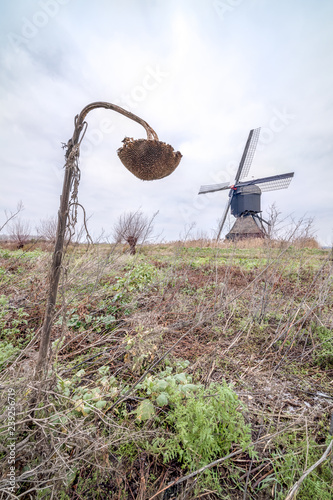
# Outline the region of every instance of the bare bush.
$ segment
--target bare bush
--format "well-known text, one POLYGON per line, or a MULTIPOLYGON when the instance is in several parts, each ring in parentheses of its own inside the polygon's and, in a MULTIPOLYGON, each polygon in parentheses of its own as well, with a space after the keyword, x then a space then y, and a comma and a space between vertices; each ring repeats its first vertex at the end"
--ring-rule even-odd
POLYGON ((293 239, 293 243, 296 247, 303 248, 318 248, 320 246, 314 236, 315 232, 314 227, 313 229, 314 217, 304 218, 301 221, 300 228, 296 233, 293 239))
POLYGON ((275 203, 272 204, 272 205, 268 207, 268 212, 267 210, 268 216, 268 224, 267 231, 269 239, 273 239, 277 238, 278 232, 279 231, 280 217, 281 213, 277 208, 275 203))
POLYGON ((297 220, 291 215, 282 218, 281 213, 276 206, 274 202, 268 209, 267 213, 268 223, 268 238, 273 241, 288 242, 299 248, 319 248, 320 246, 314 235, 315 230, 313 229, 314 218, 310 217, 308 218, 304 216, 297 220))
POLYGON ((49 243, 55 243, 57 228, 57 217, 49 217, 48 219, 44 219, 40 220, 40 224, 36 228, 37 233, 40 239, 41 239, 49 243))
POLYGON ((28 243, 31 237, 30 234, 30 223, 27 221, 19 218, 11 222, 10 228, 10 237, 11 241, 15 244, 18 249, 23 248, 24 245, 28 243))
MULTIPOLYGON (((41 219, 39 224, 36 228, 37 235, 39 240, 47 243, 51 246, 55 245, 57 233, 58 220, 57 216, 56 216, 45 219, 41 219)), ((65 234, 65 241, 66 245, 70 243, 74 244, 78 244, 83 243, 85 238, 90 242, 92 241, 88 232, 86 224, 88 219, 80 226, 76 225, 75 229, 67 227, 65 234)))
POLYGON ((116 224, 114 225, 113 234, 116 243, 126 242, 130 247, 130 254, 133 255, 136 253, 136 248, 137 244, 145 242, 153 232, 153 222, 158 213, 157 211, 150 219, 141 212, 137 211, 135 212, 125 213, 120 216, 116 224))

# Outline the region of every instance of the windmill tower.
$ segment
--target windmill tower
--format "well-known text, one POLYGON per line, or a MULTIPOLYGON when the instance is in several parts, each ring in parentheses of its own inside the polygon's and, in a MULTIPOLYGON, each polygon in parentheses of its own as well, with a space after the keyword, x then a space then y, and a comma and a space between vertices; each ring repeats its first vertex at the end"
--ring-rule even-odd
POLYGON ((248 175, 255 152, 260 132, 260 127, 250 131, 233 184, 227 183, 201 186, 198 194, 204 194, 217 191, 229 190, 229 198, 222 218, 219 224, 217 239, 218 241, 224 225, 230 208, 231 208, 231 214, 237 219, 226 238, 231 240, 249 238, 262 238, 266 236, 267 232, 263 223, 268 224, 259 214, 261 214, 261 193, 264 191, 270 191, 283 189, 288 187, 294 174, 294 172, 246 181, 241 181, 248 175))

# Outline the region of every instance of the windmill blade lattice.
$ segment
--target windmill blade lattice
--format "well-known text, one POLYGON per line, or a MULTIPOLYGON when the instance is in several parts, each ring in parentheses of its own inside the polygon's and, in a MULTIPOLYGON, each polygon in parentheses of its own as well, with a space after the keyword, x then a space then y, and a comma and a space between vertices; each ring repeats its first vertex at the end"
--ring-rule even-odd
POLYGON ((266 192, 276 190, 284 189, 288 188, 294 174, 293 173, 287 178, 274 180, 260 183, 260 188, 262 192, 266 192))
POLYGON ((286 189, 289 185, 295 173, 288 173, 286 174, 281 174, 269 177, 261 178, 245 182, 240 182, 235 186, 236 188, 244 186, 256 185, 260 184, 260 190, 266 192, 275 190, 286 189))
POLYGON ((259 128, 251 130, 248 137, 247 141, 240 163, 235 179, 235 184, 247 176, 250 169, 255 152, 259 137, 260 133, 260 126, 259 128))
POLYGON ((207 185, 201 186, 198 194, 203 194, 217 191, 222 190, 229 189, 230 187, 230 183, 220 183, 222 184, 207 185))
MULTIPOLYGON (((236 184, 243 178, 247 176, 252 163, 260 133, 260 128, 258 128, 250 131, 241 159, 235 179, 234 184, 236 184)), ((201 186, 198 194, 204 194, 218 191, 227 189, 232 186, 228 183, 220 183, 222 184, 207 185, 201 186)))

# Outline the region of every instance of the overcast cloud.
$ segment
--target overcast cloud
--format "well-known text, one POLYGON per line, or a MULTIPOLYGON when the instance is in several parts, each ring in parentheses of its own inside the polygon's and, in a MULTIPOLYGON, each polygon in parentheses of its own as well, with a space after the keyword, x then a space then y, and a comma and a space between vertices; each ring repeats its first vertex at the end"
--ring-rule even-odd
POLYGON ((1 11, 1 148, 0 221, 4 210, 14 210, 18 201, 22 199, 25 209, 22 215, 34 227, 42 219, 57 213, 62 183, 64 157, 61 145, 72 136, 74 116, 91 101, 107 101, 123 106, 147 121, 156 131, 162 141, 169 143, 183 154, 180 166, 170 177, 152 182, 142 182, 123 167, 116 153, 124 136, 138 138, 145 137, 144 129, 127 118, 105 109, 93 111, 88 117, 88 128, 81 150, 81 179, 79 199, 90 216, 90 230, 96 238, 103 228, 109 234, 120 213, 140 209, 148 216, 159 210, 154 228, 167 240, 178 239, 188 225, 195 222, 197 230, 213 234, 227 200, 227 191, 201 197, 197 195, 200 185, 233 180, 250 128, 262 127, 261 137, 249 176, 258 177, 294 171, 295 176, 287 190, 262 193, 262 208, 264 213, 274 201, 284 216, 314 217, 316 234, 321 244, 332 245, 333 172, 332 165, 333 100, 333 2, 328 0, 142 0, 1 0, 1 11))

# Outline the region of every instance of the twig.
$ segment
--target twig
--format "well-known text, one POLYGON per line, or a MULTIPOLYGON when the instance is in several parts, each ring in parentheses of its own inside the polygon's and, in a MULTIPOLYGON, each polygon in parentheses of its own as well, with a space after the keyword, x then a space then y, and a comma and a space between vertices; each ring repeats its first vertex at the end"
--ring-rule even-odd
POLYGON ((307 446, 306 449, 306 456, 305 461, 304 472, 306 471, 308 462, 309 447, 308 430, 307 421, 307 417, 305 417, 305 421, 306 439, 307 446))
POLYGON ((160 490, 151 497, 150 496, 149 500, 152 500, 158 495, 164 491, 168 489, 175 484, 176 484, 179 478, 175 478, 177 479, 173 481, 173 482, 166 486, 164 488, 160 490))
POLYGON ((215 368, 215 360, 214 360, 211 367, 211 370, 210 370, 208 375, 206 379, 206 386, 208 386, 210 378, 215 368))
POLYGON ((274 471, 274 469, 270 469, 270 470, 257 480, 255 484, 251 487, 254 489, 269 475, 274 471))
POLYGON ((5 497, 7 498, 7 500, 10 498, 17 499, 18 497, 14 494, 11 493, 7 487, 6 489, 0 490, 1 491, 2 491, 1 499, 4 498, 3 495, 4 493, 9 496, 5 497))
POLYGON ((295 496, 302 483, 309 474, 319 465, 326 460, 332 449, 333 443, 333 439, 332 439, 329 445, 320 459, 307 470, 295 484, 289 492, 285 500, 292 500, 295 496))

